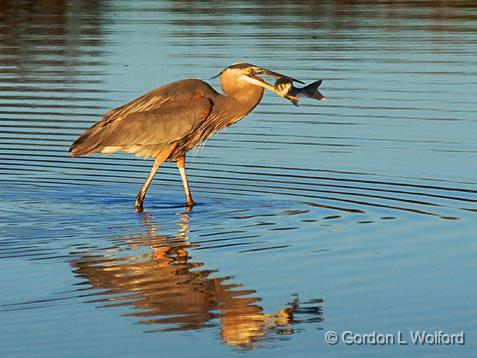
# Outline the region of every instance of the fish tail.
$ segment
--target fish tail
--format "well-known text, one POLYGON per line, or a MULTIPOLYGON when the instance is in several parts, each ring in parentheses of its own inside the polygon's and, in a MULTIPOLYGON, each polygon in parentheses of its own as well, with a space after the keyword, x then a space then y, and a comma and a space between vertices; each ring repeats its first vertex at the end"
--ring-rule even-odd
POLYGON ((312 98, 320 100, 324 100, 326 98, 325 97, 318 89, 321 84, 323 80, 322 79, 317 81, 316 81, 304 87, 303 86, 302 92, 306 94, 306 96, 312 98))

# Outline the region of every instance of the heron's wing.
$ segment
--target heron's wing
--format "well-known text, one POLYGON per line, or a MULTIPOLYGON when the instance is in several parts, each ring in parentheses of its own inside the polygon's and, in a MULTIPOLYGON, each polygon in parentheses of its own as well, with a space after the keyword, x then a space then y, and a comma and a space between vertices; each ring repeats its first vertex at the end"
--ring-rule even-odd
POLYGON ((70 149, 72 156, 79 156, 90 153, 101 152, 107 147, 113 147, 117 150, 132 146, 146 146, 166 144, 174 142, 193 132, 208 116, 212 110, 213 102, 208 98, 196 96, 181 101, 175 100, 169 100, 162 102, 158 108, 149 109, 141 111, 121 111, 121 107, 116 110, 123 113, 111 114, 93 126, 75 141, 70 149), (115 117, 112 121, 111 116, 115 117))
POLYGON ((170 83, 157 88, 117 108, 111 110, 105 113, 102 120, 98 124, 104 125, 113 121, 120 121, 127 116, 133 113, 139 112, 143 112, 162 108, 164 106, 174 105, 179 106, 183 104, 192 102, 196 99, 203 97, 210 98, 217 94, 211 86, 200 80, 191 79, 187 80, 182 80, 170 83))
POLYGON ((71 155, 75 157, 90 153, 101 152, 105 146, 142 144, 149 143, 154 144, 169 143, 179 139, 195 129, 204 119, 203 114, 210 113, 213 103, 211 99, 218 95, 212 87, 203 81, 190 79, 177 81, 157 88, 137 98, 122 106, 105 113, 102 120, 96 123, 87 130, 74 142, 70 148, 71 155))
POLYGON ((137 112, 132 113, 127 115, 119 121, 111 123, 103 129, 102 138, 102 146, 108 146, 151 145, 172 143, 180 139, 193 132, 208 116, 212 108, 212 102, 206 98, 196 98, 190 100, 185 103, 179 103, 172 102, 163 104, 160 108, 137 112))

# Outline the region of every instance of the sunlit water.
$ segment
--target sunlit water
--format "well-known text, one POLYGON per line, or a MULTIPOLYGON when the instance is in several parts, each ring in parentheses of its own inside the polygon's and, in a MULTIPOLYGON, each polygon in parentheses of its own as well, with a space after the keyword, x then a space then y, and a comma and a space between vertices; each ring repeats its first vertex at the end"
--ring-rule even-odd
POLYGON ((0 268, 2 275, 0 290, 0 356, 221 356, 239 351, 252 356, 308 356, 353 354, 358 356, 411 355, 450 356, 475 354, 477 329, 475 237, 477 213, 477 103, 477 8, 461 3, 416 7, 405 2, 330 2, 319 5, 314 2, 233 2, 211 5, 207 2, 86 1, 76 2, 2 3, 0 9, 0 268), (163 83, 182 78, 210 78, 224 67, 241 59, 288 74, 308 82, 322 78, 325 103, 303 99, 299 108, 268 92, 260 106, 244 120, 208 141, 205 147, 189 155, 189 176, 197 206, 187 212, 178 172, 172 164, 161 168, 146 200, 144 215, 132 210, 133 199, 152 163, 124 155, 70 159, 67 150, 72 141, 105 112, 163 83), (424 330, 467 334, 464 346, 424 346, 406 345, 370 346, 328 345, 323 338, 327 330, 390 333, 424 330))

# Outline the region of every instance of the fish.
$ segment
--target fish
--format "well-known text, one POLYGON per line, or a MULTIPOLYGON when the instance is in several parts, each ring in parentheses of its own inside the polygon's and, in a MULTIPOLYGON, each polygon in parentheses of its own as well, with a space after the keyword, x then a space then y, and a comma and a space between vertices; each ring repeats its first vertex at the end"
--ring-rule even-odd
POLYGON ((293 83, 293 79, 286 77, 281 78, 277 79, 274 85, 274 89, 277 94, 289 100, 296 106, 298 106, 299 97, 306 97, 319 100, 323 100, 326 98, 324 96, 318 89, 321 84, 323 80, 322 79, 309 84, 302 88, 294 87, 293 83))

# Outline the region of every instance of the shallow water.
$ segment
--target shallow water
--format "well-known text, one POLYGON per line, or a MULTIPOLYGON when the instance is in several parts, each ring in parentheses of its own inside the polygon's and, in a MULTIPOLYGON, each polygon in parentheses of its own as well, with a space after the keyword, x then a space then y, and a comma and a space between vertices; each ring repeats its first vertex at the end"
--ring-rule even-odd
POLYGON ((232 2, 211 6, 208 2, 95 1, 61 2, 10 2, 0 4, 0 271, 1 356, 102 356, 109 355, 170 356, 220 356, 242 352, 251 356, 386 355, 472 356, 477 346, 475 233, 477 214, 476 152, 477 8, 465 2, 415 5, 410 2, 286 2, 232 2), (292 75, 307 82, 322 78, 326 102, 303 99, 299 108, 269 92, 249 116, 189 155, 189 176, 197 206, 187 212, 177 169, 170 163, 161 169, 146 199, 144 215, 132 210, 133 199, 152 163, 124 155, 71 159, 66 151, 73 140, 107 111, 161 84, 180 78, 208 78, 240 59, 292 75), (465 345, 365 345, 327 344, 323 338, 328 330, 402 334, 410 341, 409 330, 465 332, 465 345))

